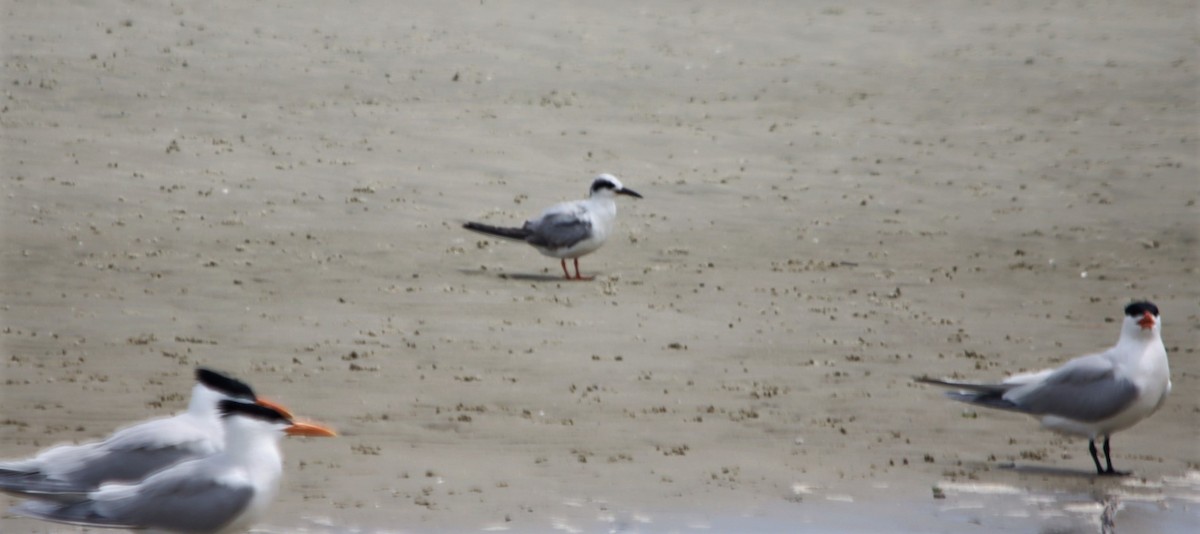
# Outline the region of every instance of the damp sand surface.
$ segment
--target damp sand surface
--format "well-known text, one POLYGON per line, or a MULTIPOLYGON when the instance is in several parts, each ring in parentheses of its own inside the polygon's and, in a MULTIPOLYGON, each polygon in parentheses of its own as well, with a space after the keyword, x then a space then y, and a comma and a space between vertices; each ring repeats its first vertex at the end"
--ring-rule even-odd
MULTIPOLYGON (((261 528, 285 532, 327 526, 335 531, 792 530, 894 531, 1035 530, 1028 525, 1096 530, 1097 507, 1116 500, 1124 532, 1170 530, 1195 519, 1195 485, 1173 485, 1200 470, 1200 317, 1195 5, 1187 1, 1012 5, 982 2, 823 3, 625 2, 585 5, 538 2, 275 4, 46 3, 5 0, 3 4, 0 124, 0 315, 0 457, 22 457, 55 443, 96 439, 131 421, 182 410, 196 365, 226 369, 301 415, 336 425, 340 439, 285 441, 285 481, 261 528), (1095 479, 1084 441, 1039 431, 1027 416, 972 410, 910 380, 916 374, 986 380, 1054 365, 1114 343, 1124 304, 1147 297, 1161 307, 1175 393, 1156 415, 1113 439, 1114 461, 1134 478, 1095 479), (621 199, 615 236, 581 264, 591 283, 563 282, 555 259, 461 230, 464 220, 515 225, 554 202, 582 197, 598 172, 613 172, 645 199, 621 199), (1012 488, 1016 493, 983 496, 960 489, 966 484, 1012 488)), ((60 528, 4 515, 5 532, 59 532, 60 528)))

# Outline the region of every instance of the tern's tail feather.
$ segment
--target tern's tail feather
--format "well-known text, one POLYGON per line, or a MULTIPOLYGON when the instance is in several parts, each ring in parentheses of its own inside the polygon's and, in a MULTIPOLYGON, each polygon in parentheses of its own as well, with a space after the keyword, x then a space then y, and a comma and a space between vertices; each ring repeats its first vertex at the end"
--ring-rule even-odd
POLYGON ((914 381, 929 384, 953 388, 981 393, 1003 393, 1015 386, 1008 384, 985 384, 965 382, 958 382, 932 378, 927 376, 914 377, 914 381))
POLYGON ((76 502, 86 499, 89 492, 96 488, 86 487, 66 482, 50 480, 40 476, 0 476, 0 492, 7 493, 14 496, 65 503, 76 502))
POLYGON ((531 234, 530 230, 523 228, 510 228, 493 226, 474 222, 467 222, 462 226, 466 229, 484 234, 503 238, 523 241, 531 234))
POLYGON ((136 525, 129 525, 118 523, 99 514, 94 508, 94 502, 88 501, 66 505, 58 503, 30 500, 13 507, 9 511, 14 514, 47 521, 77 525, 105 528, 121 528, 132 529, 139 527, 136 525))
POLYGON ((945 393, 947 397, 958 401, 990 408, 1021 412, 1026 411, 1019 406, 1003 397, 1005 393, 1016 386, 1016 384, 985 384, 956 382, 924 377, 915 377, 916 382, 958 389, 961 391, 953 391, 945 393))

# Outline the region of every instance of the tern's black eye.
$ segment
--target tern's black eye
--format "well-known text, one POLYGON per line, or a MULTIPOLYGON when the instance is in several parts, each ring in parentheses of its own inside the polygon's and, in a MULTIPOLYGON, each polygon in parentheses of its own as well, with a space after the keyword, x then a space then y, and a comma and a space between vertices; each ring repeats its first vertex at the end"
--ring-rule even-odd
POLYGON ((1156 305, 1148 301, 1138 301, 1130 304, 1125 308, 1125 315, 1129 317, 1142 317, 1145 312, 1150 312, 1153 316, 1158 317, 1159 315, 1159 311, 1156 305))
POLYGON ((196 373, 196 380, 209 388, 222 393, 230 397, 251 400, 255 400, 256 396, 253 390, 245 383, 221 373, 204 368, 197 368, 196 373))

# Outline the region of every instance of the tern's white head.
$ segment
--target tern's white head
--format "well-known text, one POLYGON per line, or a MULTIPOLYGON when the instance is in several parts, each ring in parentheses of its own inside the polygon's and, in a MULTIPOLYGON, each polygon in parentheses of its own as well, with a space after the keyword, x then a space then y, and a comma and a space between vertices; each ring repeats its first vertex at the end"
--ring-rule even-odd
POLYGON ((337 436, 332 429, 313 423, 295 422, 289 415, 270 407, 225 399, 218 404, 224 429, 225 447, 221 455, 210 457, 212 462, 230 464, 245 477, 240 481, 251 490, 250 500, 238 514, 225 522, 219 532, 243 532, 259 518, 277 494, 282 473, 282 458, 279 448, 279 441, 286 435, 315 436, 337 436))
POLYGON ((613 198, 617 195, 626 195, 642 199, 642 195, 630 189, 624 187, 620 180, 610 174, 605 173, 597 176, 593 181, 590 191, 590 197, 602 197, 613 198))
POLYGON ((1161 335, 1161 320, 1157 306, 1149 301, 1137 301, 1128 305, 1125 309, 1121 333, 1121 337, 1125 339, 1152 339, 1161 335))

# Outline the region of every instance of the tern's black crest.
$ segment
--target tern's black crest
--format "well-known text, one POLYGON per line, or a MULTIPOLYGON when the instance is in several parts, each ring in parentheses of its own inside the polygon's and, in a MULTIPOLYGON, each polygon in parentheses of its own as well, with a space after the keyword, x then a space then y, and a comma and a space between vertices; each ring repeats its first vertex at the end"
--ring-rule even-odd
POLYGON ((1142 317, 1145 312, 1150 312, 1153 316, 1158 317, 1159 315, 1159 311, 1156 305, 1148 301, 1137 301, 1129 304, 1124 311, 1125 315, 1129 317, 1142 317))
POLYGON ((223 417, 240 416, 250 417, 269 422, 283 424, 291 424, 291 420, 280 412, 270 407, 227 399, 219 402, 218 407, 223 417))
POLYGON ((591 194, 604 189, 607 189, 615 191, 619 189, 619 186, 607 177, 598 177, 593 182, 590 190, 591 194))
POLYGON ((196 373, 196 380, 213 390, 218 391, 230 397, 251 400, 256 400, 256 396, 253 390, 245 383, 221 373, 204 368, 197 368, 196 373))

